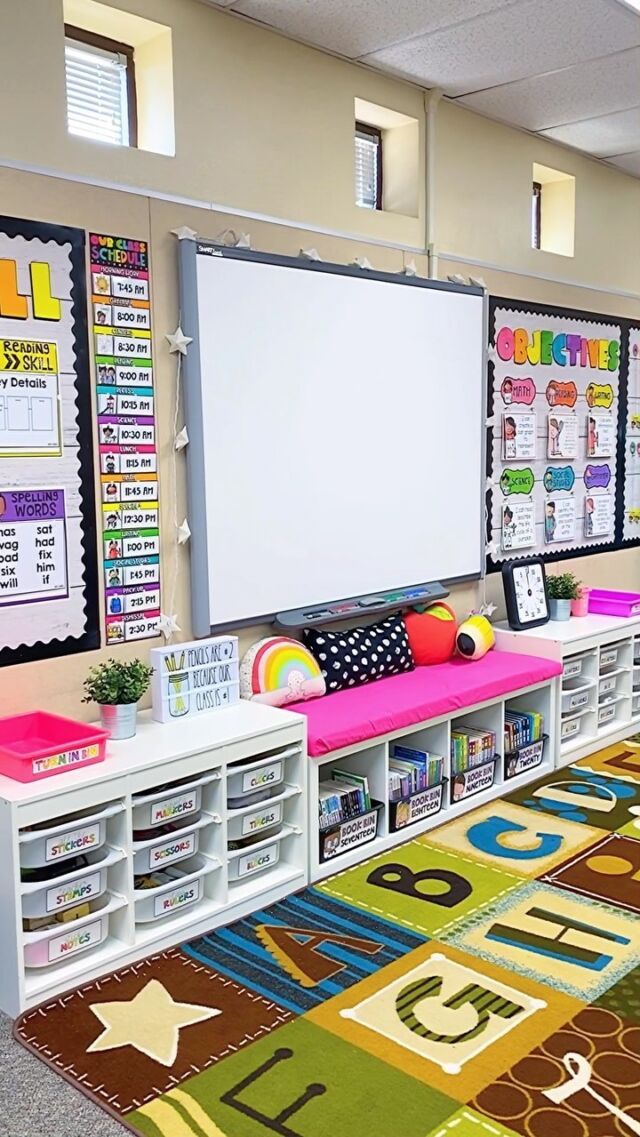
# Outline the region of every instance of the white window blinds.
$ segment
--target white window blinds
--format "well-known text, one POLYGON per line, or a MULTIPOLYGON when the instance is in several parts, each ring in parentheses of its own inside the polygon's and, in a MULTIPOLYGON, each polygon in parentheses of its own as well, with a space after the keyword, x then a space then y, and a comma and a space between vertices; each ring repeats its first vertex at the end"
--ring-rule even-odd
POLYGON ((379 207, 378 194, 379 178, 380 174, 379 165, 381 160, 379 136, 366 131, 356 126, 355 139, 355 180, 356 204, 366 208, 375 209, 379 207))
POLYGON ((124 55, 83 44, 67 38, 65 42, 65 55, 68 129, 72 134, 111 144, 129 145, 129 125, 127 99, 127 60, 124 55))

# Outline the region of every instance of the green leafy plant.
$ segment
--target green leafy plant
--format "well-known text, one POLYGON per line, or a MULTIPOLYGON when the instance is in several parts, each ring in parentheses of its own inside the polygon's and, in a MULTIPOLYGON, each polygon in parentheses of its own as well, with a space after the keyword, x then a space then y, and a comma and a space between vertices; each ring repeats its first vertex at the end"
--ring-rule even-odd
POLYGON ((551 574, 547 576, 547 588, 549 599, 569 600, 577 598, 581 587, 581 583, 571 572, 566 572, 559 574, 551 574))
POLYGON ((84 682, 85 695, 83 702, 94 702, 101 705, 117 705, 137 703, 148 688, 154 669, 138 659, 130 661, 109 660, 92 668, 84 682))

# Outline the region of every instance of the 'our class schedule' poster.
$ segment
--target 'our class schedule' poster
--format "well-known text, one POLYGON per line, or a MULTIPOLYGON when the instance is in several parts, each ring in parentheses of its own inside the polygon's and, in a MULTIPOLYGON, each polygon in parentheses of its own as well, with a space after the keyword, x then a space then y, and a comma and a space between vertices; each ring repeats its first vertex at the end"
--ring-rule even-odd
POLYGON ((156 424, 148 247, 145 241, 92 233, 90 237, 90 250, 99 449, 102 504, 102 552, 107 645, 157 636, 160 613, 160 553, 156 424))
MULTIPOLYGON (((615 503, 622 330, 618 322, 584 313, 567 313, 536 305, 492 299, 490 327, 490 420, 489 469, 490 473, 489 558, 495 565, 511 557, 552 554, 612 544, 615 536, 615 503)), ((628 453, 636 462, 638 489, 629 475, 629 496, 640 491, 640 462, 636 443, 631 454, 631 440, 628 453)), ((637 440, 640 444, 640 378, 639 374, 635 415, 638 419, 637 440)), ((640 332, 636 352, 640 357, 640 332)))

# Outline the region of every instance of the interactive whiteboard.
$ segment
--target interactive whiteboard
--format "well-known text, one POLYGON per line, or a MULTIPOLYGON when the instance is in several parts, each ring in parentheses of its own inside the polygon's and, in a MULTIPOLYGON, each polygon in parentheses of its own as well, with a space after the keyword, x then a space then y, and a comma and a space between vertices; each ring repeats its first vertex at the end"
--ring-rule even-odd
POLYGON ((188 449, 194 634, 207 634, 210 628, 267 618, 278 612, 432 580, 448 581, 481 575, 484 559, 485 312, 483 291, 426 280, 231 249, 187 240, 181 242, 182 327, 193 339, 184 362, 185 407, 190 441, 188 449))

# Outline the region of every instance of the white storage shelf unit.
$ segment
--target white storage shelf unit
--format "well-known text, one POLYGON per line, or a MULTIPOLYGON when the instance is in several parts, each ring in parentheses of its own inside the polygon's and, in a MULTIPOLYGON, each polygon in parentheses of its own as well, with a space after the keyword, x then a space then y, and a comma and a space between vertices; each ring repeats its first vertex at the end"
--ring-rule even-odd
POLYGON ((554 736, 556 743, 555 764, 563 765, 589 755, 600 747, 620 741, 640 728, 640 620, 590 614, 585 617, 573 617, 567 621, 552 621, 538 628, 517 632, 501 624, 496 630, 496 645, 502 650, 538 655, 561 662, 563 666, 562 687, 554 736))
POLYGON ((136 738, 109 744, 106 762, 25 785, 0 776, 0 846, 3 868, 0 883, 2 966, 0 973, 0 1008, 11 1015, 101 974, 183 941, 273 902, 307 884, 305 720, 300 716, 250 702, 205 715, 159 725, 143 712, 136 738), (90 906, 85 916, 71 921, 37 926, 40 919, 52 920, 80 903, 90 906))
POLYGON ((404 842, 507 793, 553 769, 554 740, 550 736, 545 743, 540 764, 507 779, 504 755, 504 708, 542 713, 545 734, 551 734, 557 719, 558 680, 550 680, 497 699, 470 706, 454 714, 441 717, 309 760, 309 853, 310 879, 312 883, 404 842), (443 756, 445 780, 441 790, 434 793, 428 791, 415 820, 394 830, 395 809, 388 799, 388 780, 389 758, 395 743, 443 756), (371 800, 381 804, 372 820, 353 819, 338 836, 332 828, 321 832, 318 820, 319 782, 331 779, 334 767, 367 777, 371 800), (458 799, 451 772, 450 750, 451 730, 462 724, 495 732, 497 757, 494 767, 478 775, 478 791, 458 799), (325 856, 321 860, 321 841, 325 856))

